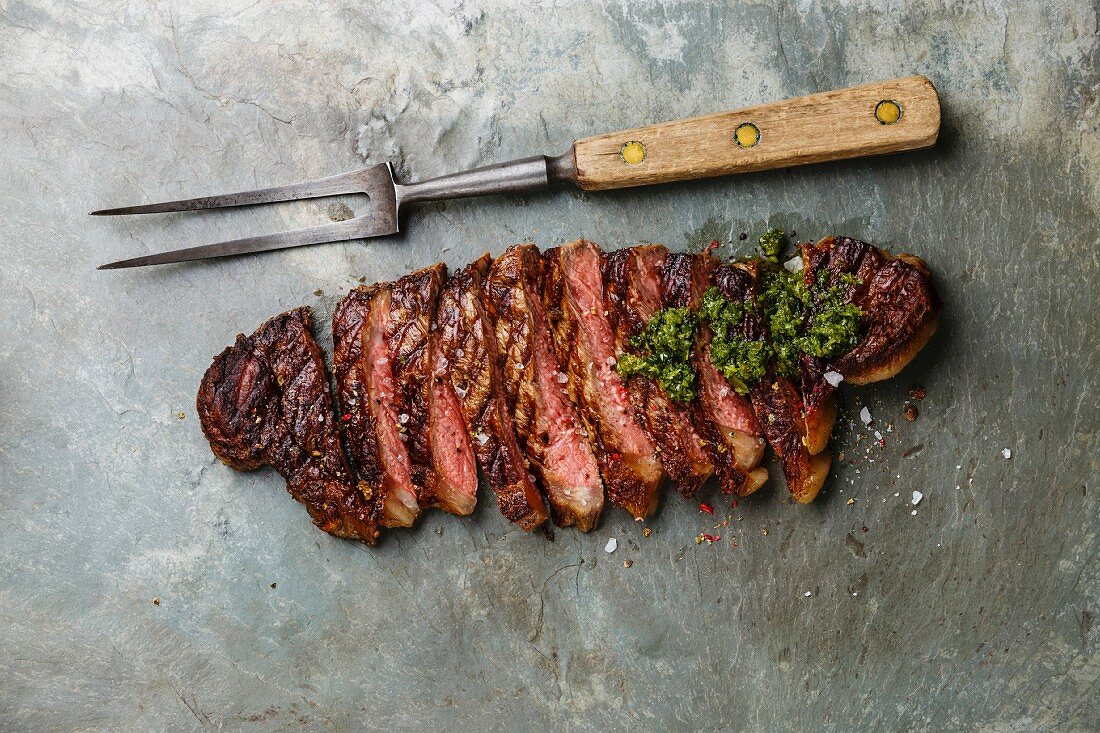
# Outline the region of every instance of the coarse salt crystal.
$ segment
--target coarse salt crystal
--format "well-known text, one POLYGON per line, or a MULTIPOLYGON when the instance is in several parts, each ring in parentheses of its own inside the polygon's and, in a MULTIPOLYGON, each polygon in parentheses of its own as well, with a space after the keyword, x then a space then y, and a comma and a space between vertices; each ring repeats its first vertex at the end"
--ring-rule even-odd
POLYGON ((1011 449, 1007 448, 1002 449, 1002 454, 1005 459, 1011 459, 1012 453, 1011 449))
POLYGON ((916 506, 920 503, 924 496, 922 492, 914 490, 912 493, 912 505, 916 506))
POLYGON ((460 358, 464 357, 464 350, 461 348, 459 348, 455 350, 455 357, 460 358))
POLYGON ((871 423, 872 419, 871 415, 867 407, 863 407, 860 412, 860 419, 863 424, 868 425, 871 423))
POLYGON ((408 414, 403 413, 398 416, 398 422, 403 425, 407 424, 410 418, 408 414))
POLYGON ((488 434, 481 432, 476 437, 477 441, 482 445, 484 445, 488 442, 489 438, 488 434))
POLYGON ((782 264, 786 270, 790 272, 798 272, 802 270, 804 266, 802 258, 800 256, 796 256, 786 261, 782 264))
POLYGON ((617 548, 617 539, 613 537, 609 539, 604 548, 605 552, 609 554, 615 552, 617 548))
POLYGON ((881 441, 882 439, 882 434, 881 432, 876 430, 874 433, 875 439, 881 441))
POLYGON ((810 597, 812 596, 812 592, 810 591, 806 591, 803 595, 806 597, 810 597))
POLYGON ((912 510, 911 513, 911 515, 915 516, 917 513, 917 511, 916 510, 912 510))
POLYGON ((568 379, 567 375, 563 372, 559 372, 557 376, 557 381, 561 384, 567 383, 568 379))
POLYGON ((841 381, 843 381, 843 375, 835 371, 831 370, 824 373, 823 377, 827 383, 834 387, 838 386, 841 381))
POLYGON ((617 360, 614 356, 609 356, 606 361, 606 362, 609 366, 613 366, 615 365, 617 360))

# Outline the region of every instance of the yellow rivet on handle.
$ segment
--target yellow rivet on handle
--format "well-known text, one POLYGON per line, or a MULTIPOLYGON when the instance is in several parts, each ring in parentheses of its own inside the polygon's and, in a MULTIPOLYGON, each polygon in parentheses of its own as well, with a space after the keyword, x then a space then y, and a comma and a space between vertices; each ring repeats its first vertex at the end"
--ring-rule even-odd
POLYGON ((744 148, 750 148, 756 146, 760 140, 760 130, 752 123, 743 123, 735 129, 734 136, 735 141, 738 146, 744 148))
POLYGON ((901 106, 898 102, 891 100, 882 100, 877 103, 874 112, 875 117, 881 124, 886 125, 895 123, 901 119, 902 115, 902 110, 901 106))
POLYGON ((620 148, 620 156, 625 163, 633 165, 638 164, 644 161, 647 155, 645 146, 641 142, 635 141, 628 141, 620 148))

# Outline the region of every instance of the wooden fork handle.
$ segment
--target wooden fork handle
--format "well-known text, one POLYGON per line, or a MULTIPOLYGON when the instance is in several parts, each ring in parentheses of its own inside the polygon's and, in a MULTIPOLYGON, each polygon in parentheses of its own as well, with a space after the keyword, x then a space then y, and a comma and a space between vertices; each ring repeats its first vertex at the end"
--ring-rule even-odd
POLYGON ((931 82, 923 76, 911 76, 736 110, 658 124, 577 140, 574 145, 577 184, 584 190, 612 189, 762 170, 927 148, 936 142, 940 124, 940 107, 937 93, 931 82))

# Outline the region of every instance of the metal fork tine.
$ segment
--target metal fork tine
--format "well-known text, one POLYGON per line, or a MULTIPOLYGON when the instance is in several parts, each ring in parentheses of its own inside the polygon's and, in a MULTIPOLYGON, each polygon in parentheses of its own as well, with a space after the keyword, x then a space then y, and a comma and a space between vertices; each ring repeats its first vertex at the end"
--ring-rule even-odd
POLYGON ((282 186, 228 194, 101 210, 90 212, 95 216, 163 213, 281 202, 346 194, 364 193, 364 176, 372 169, 363 169, 319 179, 282 186))
POLYGON ((273 234, 245 238, 123 260, 103 265, 96 269, 116 269, 187 261, 330 242, 343 241, 395 233, 397 228, 387 225, 383 218, 368 215, 340 222, 273 234))

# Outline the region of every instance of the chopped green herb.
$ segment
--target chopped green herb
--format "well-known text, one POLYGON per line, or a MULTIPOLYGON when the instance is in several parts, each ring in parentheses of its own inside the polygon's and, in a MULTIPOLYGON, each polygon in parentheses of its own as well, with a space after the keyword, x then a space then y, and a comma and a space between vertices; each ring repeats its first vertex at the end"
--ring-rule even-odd
POLYGON ((800 275, 778 268, 772 268, 764 273, 759 303, 761 312, 768 327, 777 372, 785 376, 796 376, 798 372, 798 361, 801 355, 799 340, 812 299, 800 275))
POLYGON ((692 350, 698 323, 696 315, 686 308, 670 308, 659 311, 651 318, 642 332, 631 338, 630 343, 636 353, 624 353, 618 358, 617 371, 625 379, 640 375, 656 380, 672 400, 679 402, 691 401, 696 396, 696 376, 692 358, 692 350))
POLYGON ((834 276, 823 270, 808 286, 802 272, 790 272, 778 264, 787 242, 783 230, 775 229, 765 232, 759 239, 761 271, 760 291, 756 299, 743 302, 727 298, 713 286, 704 293, 698 315, 686 308, 670 308, 657 312, 642 332, 629 340, 633 351, 618 358, 617 371, 625 380, 638 374, 657 381, 673 401, 684 402, 694 399, 697 391, 692 349, 700 320, 711 329, 710 356, 712 362, 738 393, 746 394, 752 384, 764 378, 771 366, 782 376, 798 377, 803 354, 825 359, 842 355, 858 344, 861 315, 859 307, 848 302, 850 290, 861 283, 855 276, 844 273, 834 276), (749 339, 744 336, 744 320, 752 309, 766 324, 767 339, 749 339))
POLYGON ((712 335, 710 347, 712 363, 727 379, 737 392, 745 395, 748 391, 748 386, 764 376, 771 352, 765 341, 745 339, 741 334, 742 324, 747 311, 746 304, 726 298, 716 287, 710 287, 702 297, 701 315, 711 329, 712 335))
POLYGON ((759 246, 765 257, 773 262, 778 263, 780 255, 786 247, 786 237, 785 232, 781 229, 771 229, 764 232, 759 239, 759 246))
POLYGON ((794 273, 778 268, 770 268, 764 275, 763 286, 759 301, 762 313, 768 326, 777 371, 784 376, 793 377, 798 375, 801 356, 805 354, 820 358, 828 358, 841 355, 855 346, 858 340, 861 311, 857 306, 846 302, 849 289, 859 283, 856 278, 846 273, 838 276, 835 282, 830 282, 828 272, 821 271, 812 286, 808 288, 801 273, 794 273))
POLYGON ((778 259, 783 250, 784 232, 772 229, 760 238, 760 247, 767 257, 763 262, 760 292, 755 304, 767 327, 769 341, 744 339, 741 328, 748 304, 728 300, 714 287, 704 294, 700 316, 712 329, 711 360, 739 393, 747 393, 749 385, 764 377, 769 361, 780 375, 797 378, 803 353, 820 358, 831 358, 847 352, 858 343, 861 312, 858 307, 847 302, 849 290, 860 282, 851 274, 842 274, 831 279, 828 272, 820 272, 812 285, 807 286, 802 273, 791 272, 778 266, 778 259))
POLYGON ((859 280, 851 274, 843 273, 836 278, 837 282, 829 283, 827 272, 823 271, 818 274, 816 285, 813 290, 814 304, 813 314, 800 340, 801 349, 812 356, 826 358, 842 355, 856 346, 858 340, 861 312, 858 306, 847 302, 849 290, 859 285, 859 280))

